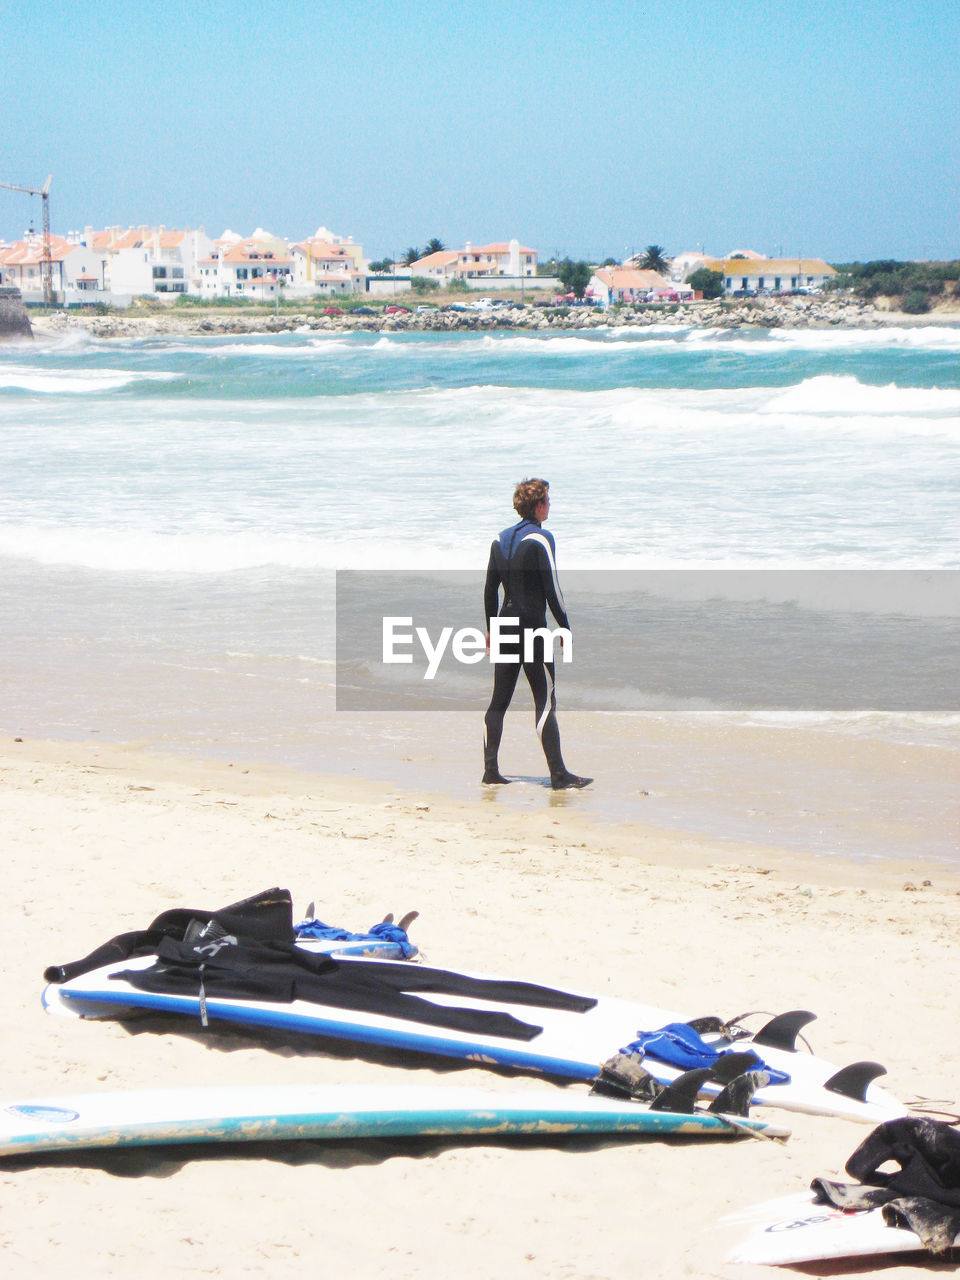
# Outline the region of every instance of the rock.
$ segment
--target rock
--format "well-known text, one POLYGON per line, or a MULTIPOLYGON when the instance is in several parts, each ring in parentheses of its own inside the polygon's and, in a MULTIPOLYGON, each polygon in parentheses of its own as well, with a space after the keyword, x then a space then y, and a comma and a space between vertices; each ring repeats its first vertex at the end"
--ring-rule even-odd
POLYGON ((33 337, 30 319, 23 304, 19 290, 11 287, 2 287, 0 291, 0 340, 19 338, 33 337))

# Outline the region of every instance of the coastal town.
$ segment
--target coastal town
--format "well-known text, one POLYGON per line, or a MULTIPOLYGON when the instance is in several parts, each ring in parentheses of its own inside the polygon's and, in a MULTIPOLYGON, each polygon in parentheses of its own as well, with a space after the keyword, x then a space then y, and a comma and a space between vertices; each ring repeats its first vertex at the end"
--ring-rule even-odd
MULTIPOLYGON (((102 304, 125 309, 138 297, 170 301, 186 296, 208 301, 328 303, 385 300, 411 290, 421 293, 452 289, 466 294, 508 290, 524 300, 535 292, 563 292, 555 259, 544 263, 539 252, 515 239, 450 248, 433 239, 423 252, 410 248, 400 261, 366 258, 362 245, 323 226, 301 240, 291 241, 260 228, 247 237, 228 230, 214 240, 203 230, 142 225, 135 227, 86 228, 61 235, 30 232, 13 243, 0 242, 0 286, 17 289, 25 303, 48 301, 67 307, 102 304)), ((819 292, 836 271, 819 257, 768 256, 748 247, 717 255, 685 250, 669 258, 660 250, 651 263, 649 251, 593 265, 578 294, 595 305, 688 301, 704 295, 690 279, 703 269, 721 276, 723 295, 742 297, 819 292)))

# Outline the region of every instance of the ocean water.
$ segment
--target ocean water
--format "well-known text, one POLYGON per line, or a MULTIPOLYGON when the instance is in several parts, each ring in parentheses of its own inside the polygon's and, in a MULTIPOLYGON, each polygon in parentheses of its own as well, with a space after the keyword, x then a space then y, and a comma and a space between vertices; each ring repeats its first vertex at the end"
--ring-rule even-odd
MULTIPOLYGON (((336 679, 335 571, 403 575, 474 574, 456 609, 464 624, 483 625, 480 603, 469 605, 495 532, 512 522, 512 485, 530 474, 549 478, 559 566, 581 648, 574 674, 563 673, 563 705, 612 714, 695 715, 944 747, 958 744, 958 482, 960 471, 960 328, 714 332, 679 327, 570 334, 343 334, 99 341, 81 336, 0 348, 0 726, 32 736, 101 736, 313 766, 330 763, 319 738, 329 731, 336 679)), ((362 771, 371 738, 416 741, 416 715, 396 708, 359 742, 354 721, 351 767, 362 771)), ((451 706, 483 707, 488 672, 450 672, 451 706)))

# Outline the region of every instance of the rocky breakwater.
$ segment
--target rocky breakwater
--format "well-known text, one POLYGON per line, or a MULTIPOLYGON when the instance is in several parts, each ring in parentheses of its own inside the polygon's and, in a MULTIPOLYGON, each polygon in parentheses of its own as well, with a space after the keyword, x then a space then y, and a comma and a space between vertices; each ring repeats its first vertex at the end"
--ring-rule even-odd
MULTIPOLYGON (((824 328, 836 326, 876 327, 889 322, 889 316, 875 309, 872 304, 849 295, 828 294, 813 296, 746 298, 667 304, 621 305, 610 308, 583 307, 507 306, 488 311, 416 313, 393 315, 364 326, 386 331, 498 330, 575 331, 620 327, 687 326, 707 328, 824 328)), ((360 327, 345 318, 322 317, 315 327, 338 329, 360 327)))
POLYGON ((960 311, 938 307, 926 317, 907 316, 841 292, 818 295, 778 296, 595 308, 591 306, 506 305, 483 310, 435 310, 394 314, 355 315, 346 310, 340 315, 325 315, 312 309, 240 312, 234 309, 172 310, 141 315, 120 312, 98 315, 58 312, 34 318, 34 335, 53 337, 79 327, 97 338, 208 336, 284 333, 337 333, 490 332, 506 330, 537 333, 580 332, 600 329, 661 327, 720 329, 876 328, 887 325, 957 324, 960 311))
POLYGON ((32 332, 30 319, 21 299, 20 291, 15 288, 1 287, 0 292, 0 341, 6 340, 32 337, 32 332))

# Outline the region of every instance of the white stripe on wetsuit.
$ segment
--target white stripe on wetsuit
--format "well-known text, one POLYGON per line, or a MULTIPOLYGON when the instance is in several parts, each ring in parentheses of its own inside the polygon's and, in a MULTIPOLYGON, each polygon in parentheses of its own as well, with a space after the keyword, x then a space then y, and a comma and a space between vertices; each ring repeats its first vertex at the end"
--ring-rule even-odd
POLYGON ((535 540, 542 544, 546 551, 551 572, 554 589, 561 608, 565 613, 565 603, 559 581, 553 553, 548 539, 541 532, 532 532, 525 535, 522 541, 535 540))
POLYGON ((550 686, 544 708, 536 727, 538 737, 542 739, 542 732, 546 721, 552 709, 553 693, 555 686, 555 680, 546 663, 543 663, 544 669, 550 680, 550 686))

